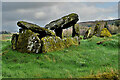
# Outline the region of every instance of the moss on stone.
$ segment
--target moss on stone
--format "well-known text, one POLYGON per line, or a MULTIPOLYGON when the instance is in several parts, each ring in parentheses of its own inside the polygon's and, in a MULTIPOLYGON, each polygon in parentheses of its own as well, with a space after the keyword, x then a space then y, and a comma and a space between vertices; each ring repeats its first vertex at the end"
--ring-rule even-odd
POLYGON ((26 30, 26 29, 22 32, 24 33, 20 33, 18 38, 17 45, 17 50, 21 52, 34 53, 39 53, 40 51, 41 46, 41 42, 38 36, 33 32, 30 30, 26 30))
POLYGON ((100 23, 97 23, 94 29, 94 31, 93 35, 95 35, 99 33, 100 29, 100 23))
POLYGON ((112 36, 110 32, 109 32, 107 28, 103 28, 100 35, 102 37, 111 37, 112 36))
POLYGON ((20 36, 18 34, 14 34, 13 33, 11 42, 12 44, 12 49, 14 49, 14 51, 17 47, 18 36, 20 36))
POLYGON ((56 36, 47 36, 49 37, 44 37, 41 39, 42 47, 42 53, 51 52, 52 51, 59 50, 64 48, 64 45, 60 37, 56 36))
POLYGON ((90 27, 86 32, 83 38, 83 39, 87 39, 92 37, 94 35, 90 32, 92 32, 92 28, 90 27))
POLYGON ((40 38, 47 36, 55 36, 55 33, 49 30, 39 26, 38 25, 27 22, 23 21, 18 21, 17 25, 22 28, 24 29, 28 29, 36 33, 39 33, 40 34, 40 38))
POLYGON ((66 48, 67 48, 73 45, 78 45, 78 37, 77 36, 73 38, 71 37, 66 38, 62 39, 66 48))
POLYGON ((61 39, 60 37, 56 36, 52 37, 54 36, 50 36, 46 37, 43 37, 41 40, 42 48, 41 49, 42 51, 40 52, 45 53, 53 51, 59 50, 70 47, 70 46, 74 45, 78 45, 78 37, 71 38, 67 38, 61 39))
POLYGON ((78 15, 76 13, 72 13, 70 14, 65 16, 59 19, 53 21, 46 25, 45 28, 52 30, 60 28, 64 29, 72 26, 75 24, 76 24, 76 23, 79 19, 78 20, 78 15))
POLYGON ((80 28, 79 24, 75 24, 75 36, 80 36, 80 28))

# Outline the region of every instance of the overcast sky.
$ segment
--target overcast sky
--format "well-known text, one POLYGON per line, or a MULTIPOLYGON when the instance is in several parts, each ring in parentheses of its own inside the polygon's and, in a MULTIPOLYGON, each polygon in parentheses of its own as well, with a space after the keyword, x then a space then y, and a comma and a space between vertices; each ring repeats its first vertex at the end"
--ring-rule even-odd
POLYGON ((98 3, 92 2, 3 2, 2 5, 2 30, 12 31, 18 31, 18 26, 16 25, 17 21, 22 20, 28 21, 31 22, 38 24, 38 25, 43 27, 48 23, 53 20, 55 20, 68 14, 73 13, 73 12, 78 14, 79 16, 79 20, 78 22, 88 21, 95 20, 112 19, 117 19, 118 17, 118 3, 116 2, 96 2, 98 3))

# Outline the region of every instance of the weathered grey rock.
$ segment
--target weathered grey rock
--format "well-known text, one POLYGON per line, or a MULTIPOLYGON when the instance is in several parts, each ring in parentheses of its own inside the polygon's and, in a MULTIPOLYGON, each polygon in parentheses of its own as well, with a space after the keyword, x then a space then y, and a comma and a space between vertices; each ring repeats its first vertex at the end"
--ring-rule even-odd
POLYGON ((38 34, 33 32, 30 30, 23 29, 22 31, 24 32, 18 34, 14 34, 12 38, 12 39, 11 43, 12 41, 12 48, 20 52, 27 53, 44 53, 53 51, 60 50, 66 48, 67 48, 73 45, 77 45, 79 44, 79 40, 78 36, 76 36, 72 38, 71 37, 62 39, 60 37, 56 36, 48 36, 41 38, 41 40, 39 39, 38 34))
POLYGON ((65 38, 61 39, 60 37, 56 36, 49 36, 47 37, 43 37, 41 40, 41 48, 42 46, 41 50, 43 50, 40 52, 44 53, 54 51, 59 50, 70 47, 70 46, 75 45, 77 46, 79 44, 78 37, 77 36, 73 38, 69 37, 70 38, 65 38))
POLYGON ((75 30, 74 26, 79 19, 78 20, 78 15, 74 13, 72 13, 59 19, 51 22, 44 27, 51 30, 54 30, 57 36, 61 37, 62 39, 62 35, 61 32, 62 34, 62 29, 65 29, 69 27, 73 26, 73 34, 72 35, 74 38, 75 34, 75 30), (58 31, 59 31, 59 32, 58 33, 58 31))
POLYGON ((57 36, 47 36, 49 37, 44 37, 41 39, 42 49, 41 48, 43 54, 44 53, 53 51, 60 50, 64 48, 64 43, 63 43, 61 38, 57 36))
POLYGON ((69 46, 76 45, 76 47, 79 43, 78 38, 78 36, 74 36, 76 37, 72 37, 64 38, 62 39, 64 43, 65 47, 66 48, 71 47, 69 46))
POLYGON ((92 37, 93 35, 91 26, 86 32, 84 35, 83 39, 87 39, 92 37))
POLYGON ((36 33, 35 33, 30 30, 28 30, 24 29, 23 32, 24 33, 19 33, 19 36, 17 42, 17 46, 16 50, 20 51, 21 52, 34 53, 39 53, 41 49, 41 42, 39 38, 36 33))
POLYGON ((100 37, 111 37, 112 36, 108 29, 107 28, 103 28, 100 34, 100 37))
POLYGON ((74 28, 75 30, 73 31, 75 31, 73 36, 78 36, 79 38, 80 34, 80 28, 79 24, 75 24, 74 28))
POLYGON ((12 37, 11 41, 12 45, 12 49, 15 49, 13 50, 17 49, 17 45, 18 37, 20 35, 16 34, 13 34, 12 37))
POLYGON ((60 28, 65 29, 74 25, 75 23, 76 25, 76 23, 79 19, 78 20, 78 15, 74 13, 72 13, 59 19, 51 22, 44 27, 51 30, 52 30, 60 28))
MULTIPOLYGON (((39 26, 35 24, 30 23, 23 21, 18 21, 17 25, 23 29, 29 29, 34 32, 37 33, 41 34, 40 35, 39 37, 41 38, 47 36, 55 36, 55 33, 49 30, 39 26)), ((20 32, 22 32, 21 30, 20 32)))
POLYGON ((19 29, 19 34, 14 34, 12 37, 12 42, 11 40, 12 46, 12 48, 18 51, 25 53, 25 52, 28 53, 44 53, 62 49, 68 47, 72 45, 78 45, 80 43, 79 40, 78 36, 76 29, 75 31, 75 26, 74 26, 79 19, 78 20, 78 15, 74 13, 70 14, 66 16, 62 17, 62 18, 55 21, 53 21, 45 26, 45 28, 41 27, 38 26, 38 25, 30 23, 23 21, 18 21, 17 25, 22 28, 19 29), (73 35, 72 33, 73 38, 69 38, 61 39, 62 37, 62 29, 66 29, 66 28, 70 27, 73 26, 73 35), (55 32, 55 33, 51 31, 52 30, 56 31, 55 32), (77 34, 76 36, 75 34, 76 34, 77 34), (75 36, 77 37, 74 37, 75 36))

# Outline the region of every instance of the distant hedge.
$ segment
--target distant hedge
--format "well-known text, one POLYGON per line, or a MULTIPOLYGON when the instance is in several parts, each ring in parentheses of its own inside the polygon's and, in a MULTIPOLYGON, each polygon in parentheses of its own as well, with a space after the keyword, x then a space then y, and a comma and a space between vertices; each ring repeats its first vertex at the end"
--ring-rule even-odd
POLYGON ((11 32, 5 31, 1 31, 0 34, 11 34, 11 32))

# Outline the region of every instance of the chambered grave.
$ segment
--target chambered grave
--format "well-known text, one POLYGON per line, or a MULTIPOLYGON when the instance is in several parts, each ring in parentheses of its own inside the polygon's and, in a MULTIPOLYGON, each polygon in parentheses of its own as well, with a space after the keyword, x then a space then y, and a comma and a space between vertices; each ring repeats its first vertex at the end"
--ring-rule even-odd
POLYGON ((75 37, 76 31, 74 26, 79 19, 78 20, 78 15, 74 13, 73 13, 71 14, 70 14, 59 19, 51 22, 44 27, 46 28, 42 27, 41 27, 35 24, 24 21, 19 21, 18 20, 17 25, 20 27, 19 32, 18 34, 14 34, 13 33, 11 42, 12 44, 12 49, 25 53, 44 53, 62 49, 67 48, 73 45, 78 45, 80 43, 79 38, 80 37, 76 36, 75 37), (66 28, 70 27, 73 26, 73 31, 72 36, 74 37, 66 38, 62 38, 62 29, 66 29, 66 28))

